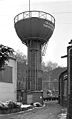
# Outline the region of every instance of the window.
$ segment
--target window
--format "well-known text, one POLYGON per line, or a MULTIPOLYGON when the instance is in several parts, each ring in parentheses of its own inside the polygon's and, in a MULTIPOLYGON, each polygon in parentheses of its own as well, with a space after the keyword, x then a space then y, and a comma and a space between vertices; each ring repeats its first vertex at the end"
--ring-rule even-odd
POLYGON ((0 71, 0 82, 12 83, 12 67, 8 66, 6 66, 4 70, 0 71))

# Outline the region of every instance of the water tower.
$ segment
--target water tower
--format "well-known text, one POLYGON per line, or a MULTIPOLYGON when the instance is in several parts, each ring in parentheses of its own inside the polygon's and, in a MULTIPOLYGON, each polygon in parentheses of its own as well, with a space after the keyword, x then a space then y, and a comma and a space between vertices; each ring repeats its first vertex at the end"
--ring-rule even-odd
POLYGON ((41 57, 42 47, 46 45, 49 39, 52 35, 55 27, 55 21, 54 17, 50 14, 42 11, 26 11, 21 13, 16 16, 15 15, 14 22, 14 26, 17 34, 20 39, 21 39, 22 43, 24 43, 28 48, 28 68, 27 75, 28 73, 27 78, 27 102, 30 103, 34 102, 38 101, 36 102, 41 102, 42 100, 41 94, 43 93, 41 93, 42 87, 42 78, 41 61, 41 57))

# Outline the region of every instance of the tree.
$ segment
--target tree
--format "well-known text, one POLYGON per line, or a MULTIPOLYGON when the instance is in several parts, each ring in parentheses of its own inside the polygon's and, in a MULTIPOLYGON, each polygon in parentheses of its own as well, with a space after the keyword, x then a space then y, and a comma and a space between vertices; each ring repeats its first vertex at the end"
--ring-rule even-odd
POLYGON ((58 67, 58 64, 56 63, 52 63, 50 60, 49 63, 48 61, 46 65, 43 61, 42 63, 42 67, 43 71, 47 71, 48 72, 58 67))
POLYGON ((27 62, 27 58, 26 57, 23 53, 18 50, 19 51, 17 51, 15 56, 18 62, 25 62, 26 63, 27 62))
POLYGON ((8 61, 10 57, 10 55, 13 55, 14 50, 12 48, 5 46, 1 44, 0 47, 0 69, 2 69, 2 66, 3 68, 6 63, 6 61, 8 61))
POLYGON ((52 70, 58 67, 58 64, 56 63, 54 63, 50 61, 46 63, 48 64, 45 66, 49 68, 48 69, 52 70))

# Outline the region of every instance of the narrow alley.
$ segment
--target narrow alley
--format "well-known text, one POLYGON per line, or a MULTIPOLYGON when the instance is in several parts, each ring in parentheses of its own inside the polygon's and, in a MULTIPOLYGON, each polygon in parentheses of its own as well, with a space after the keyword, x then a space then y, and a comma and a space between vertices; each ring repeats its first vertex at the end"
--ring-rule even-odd
POLYGON ((60 119, 60 115, 59 117, 60 113, 62 113, 63 107, 60 106, 57 101, 49 101, 51 102, 46 102, 45 104, 46 106, 40 108, 36 108, 32 110, 29 110, 25 112, 15 113, 17 114, 12 114, 0 115, 0 119, 60 119))

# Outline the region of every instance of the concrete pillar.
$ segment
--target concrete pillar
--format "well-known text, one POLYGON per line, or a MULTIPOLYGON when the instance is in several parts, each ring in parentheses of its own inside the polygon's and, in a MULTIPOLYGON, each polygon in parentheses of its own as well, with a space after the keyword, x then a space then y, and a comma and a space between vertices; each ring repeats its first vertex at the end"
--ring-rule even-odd
POLYGON ((42 80, 41 82, 42 78, 41 63, 41 43, 40 42, 36 40, 37 41, 31 40, 28 42, 28 90, 32 91, 37 90, 41 90, 42 88, 42 80))
POLYGON ((28 72, 27 87, 27 102, 28 104, 36 102, 39 102, 43 104, 43 95, 42 97, 43 93, 41 90, 42 90, 42 77, 41 62, 41 42, 36 40, 29 40, 27 45, 28 47, 28 72))

